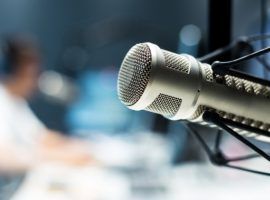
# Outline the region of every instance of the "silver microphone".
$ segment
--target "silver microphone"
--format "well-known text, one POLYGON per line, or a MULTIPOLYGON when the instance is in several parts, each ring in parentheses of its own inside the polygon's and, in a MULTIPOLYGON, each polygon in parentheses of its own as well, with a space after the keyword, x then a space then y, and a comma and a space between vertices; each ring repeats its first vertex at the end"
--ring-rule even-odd
MULTIPOLYGON (((161 49, 157 45, 150 43, 140 43, 131 48, 123 60, 119 73, 118 80, 118 95, 121 102, 129 108, 135 110, 145 110, 163 115, 165 117, 172 120, 186 120, 203 124, 208 124, 202 120, 202 114, 207 110, 215 111, 222 117, 253 127, 270 132, 270 87, 229 75, 221 76, 217 78, 213 76, 212 67, 208 64, 200 62, 190 55, 184 54, 177 54, 161 49)), ((270 138, 260 135, 237 129, 242 135, 270 142, 270 138)))

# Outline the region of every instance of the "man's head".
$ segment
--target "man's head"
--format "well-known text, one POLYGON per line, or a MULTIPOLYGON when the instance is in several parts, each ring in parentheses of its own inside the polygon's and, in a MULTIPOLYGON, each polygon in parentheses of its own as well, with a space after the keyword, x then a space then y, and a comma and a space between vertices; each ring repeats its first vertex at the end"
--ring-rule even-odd
POLYGON ((23 98, 28 98, 34 91, 36 89, 38 77, 40 70, 40 57, 38 48, 36 44, 32 40, 19 38, 10 38, 6 40, 5 45, 3 49, 3 80, 8 89, 12 90, 12 92, 19 96, 23 98))

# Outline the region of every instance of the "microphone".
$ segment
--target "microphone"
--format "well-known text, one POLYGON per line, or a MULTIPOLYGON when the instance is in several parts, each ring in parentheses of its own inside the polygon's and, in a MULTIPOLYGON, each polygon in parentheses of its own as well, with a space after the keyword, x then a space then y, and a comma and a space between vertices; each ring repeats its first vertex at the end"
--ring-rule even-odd
MULTIPOLYGON (((254 82, 230 75, 220 76, 214 76, 212 68, 209 64, 202 63, 192 56, 185 54, 177 54, 161 49, 157 45, 150 43, 140 43, 132 47, 128 52, 123 61, 119 72, 117 85, 119 99, 124 105, 133 110, 144 110, 159 114, 171 120, 185 120, 211 126, 215 126, 203 121, 202 116, 205 111, 215 111, 220 117, 232 120, 236 122, 266 131, 270 131, 270 87, 254 82)), ((259 140, 270 142, 270 138, 265 136, 235 128, 242 136, 253 137, 259 140)))

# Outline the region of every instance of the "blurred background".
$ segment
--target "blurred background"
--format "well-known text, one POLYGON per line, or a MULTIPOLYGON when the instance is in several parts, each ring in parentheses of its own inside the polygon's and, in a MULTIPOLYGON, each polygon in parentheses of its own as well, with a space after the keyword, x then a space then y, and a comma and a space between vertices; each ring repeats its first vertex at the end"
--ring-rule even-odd
MULTIPOLYGON (((2 179, 3 199, 126 199, 185 199, 267 199, 266 193, 270 182, 267 178, 226 169, 221 169, 210 166, 201 148, 180 122, 170 122, 161 116, 146 112, 136 112, 129 110, 120 103, 117 96, 117 74, 122 60, 132 45, 142 42, 152 42, 169 51, 180 53, 188 53, 198 57, 225 45, 241 36, 260 33, 261 19, 261 1, 245 0, 222 0, 218 4, 211 0, 172 0, 168 1, 158 0, 149 1, 141 0, 58 0, 54 1, 38 0, 1 0, 0 5, 0 45, 7 35, 16 34, 29 35, 36 40, 41 48, 42 70, 38 80, 38 90, 29 102, 31 108, 40 120, 49 128, 60 132, 68 137, 74 137, 90 142, 89 150, 102 164, 93 166, 73 167, 60 164, 43 164, 34 168, 7 184, 5 173, 2 179)), ((248 151, 237 142, 228 142, 224 144, 231 153, 248 151)), ((205 127, 196 127, 212 144, 212 130, 205 127)), ((252 71, 260 76, 269 76, 259 67, 252 71)), ((268 165, 257 160, 250 165, 264 166, 268 165)), ((269 26, 265 25, 267 31, 269 26)))

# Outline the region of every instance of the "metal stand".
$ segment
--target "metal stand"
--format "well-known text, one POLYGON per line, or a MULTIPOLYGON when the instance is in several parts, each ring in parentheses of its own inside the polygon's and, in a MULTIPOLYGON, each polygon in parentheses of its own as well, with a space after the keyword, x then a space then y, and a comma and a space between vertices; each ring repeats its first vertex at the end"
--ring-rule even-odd
MULTIPOLYGON (((270 71, 270 64, 267 63, 266 60, 258 56, 270 52, 270 48, 266 48, 256 52, 251 44, 252 42, 259 41, 263 44, 265 40, 270 38, 270 35, 265 34, 264 28, 266 19, 266 15, 265 8, 266 10, 265 2, 261 5, 262 11, 262 23, 262 30, 260 35, 248 37, 243 37, 236 41, 230 44, 231 20, 231 12, 232 4, 231 0, 222 1, 223 3, 213 0, 209 0, 209 43, 210 41, 209 50, 214 51, 198 59, 201 62, 210 63, 221 58, 226 60, 231 59, 232 52, 241 52, 241 50, 246 50, 250 54, 237 59, 225 62, 215 62, 211 65, 215 76, 221 76, 230 75, 264 85, 270 87, 270 81, 246 73, 235 69, 235 66, 247 60, 254 58, 266 69, 270 71), (223 46, 226 47, 219 48, 223 46)), ((270 176, 270 173, 255 170, 232 165, 230 163, 237 161, 243 161, 261 156, 270 162, 270 156, 245 138, 230 128, 230 127, 234 127, 252 132, 269 137, 270 137, 270 132, 266 131, 229 120, 221 117, 215 112, 206 111, 203 115, 203 119, 208 122, 214 124, 220 128, 217 134, 215 144, 214 150, 211 150, 205 141, 195 129, 189 124, 186 125, 194 136, 200 143, 207 154, 210 160, 214 165, 227 167, 240 170, 258 174, 270 176), (258 154, 254 154, 233 158, 229 158, 221 151, 220 146, 222 139, 222 130, 227 132, 240 141, 256 152, 258 154)), ((262 44, 262 48, 266 47, 262 44)))
MULTIPOLYGON (((203 120, 209 123, 213 123, 221 129, 225 131, 237 139, 257 153, 258 154, 254 154, 233 158, 229 158, 221 151, 220 146, 222 138, 222 132, 220 129, 218 132, 216 138, 214 150, 211 150, 205 141, 196 130, 194 130, 189 124, 188 126, 194 136, 200 143, 207 154, 210 160, 214 165, 227 167, 240 170, 258 174, 270 176, 270 172, 264 172, 238 166, 232 165, 230 163, 238 161, 242 161, 254 158, 261 156, 268 161, 270 161, 270 156, 265 152, 252 143, 244 137, 239 134, 230 127, 238 128, 244 130, 268 137, 270 137, 270 132, 266 131, 240 123, 227 119, 221 117, 215 112, 206 111, 203 115, 203 120)), ((253 58, 254 58, 267 69, 270 67, 264 60, 259 57, 260 56, 270 52, 270 47, 255 52, 249 42, 256 40, 263 40, 269 38, 269 35, 260 35, 253 37, 245 38, 245 40, 239 40, 223 48, 217 50, 199 59, 202 62, 206 62, 210 60, 219 56, 222 56, 224 52, 226 53, 230 51, 240 44, 244 47, 250 47, 251 53, 245 56, 232 60, 223 62, 215 61, 212 65, 213 72, 215 77, 229 75, 233 76, 270 87, 270 81, 257 77, 251 75, 233 68, 235 66, 253 58)))
MULTIPOLYGON (((211 163, 217 166, 222 166, 240 170, 257 174, 270 176, 270 173, 251 169, 233 165, 229 164, 237 161, 242 161, 258 157, 260 156, 264 158, 268 161, 270 161, 270 156, 265 152, 249 141, 244 137, 239 134, 229 127, 236 124, 232 124, 231 120, 225 119, 219 116, 216 112, 207 111, 203 114, 203 118, 206 122, 214 124, 228 133, 237 139, 257 153, 258 154, 254 154, 243 156, 232 158, 228 158, 222 151, 220 147, 221 142, 222 138, 222 130, 218 130, 215 142, 214 150, 211 150, 205 141, 195 129, 189 124, 187 125, 191 132, 194 136, 200 143, 207 154, 211 163)), ((242 129, 251 131, 249 127, 238 123, 238 127, 242 129)), ((262 130, 258 129, 252 129, 253 132, 260 134, 262 134, 262 130)), ((264 135, 270 137, 270 133, 264 130, 264 135)), ((235 123, 237 122, 232 122, 235 123)))

